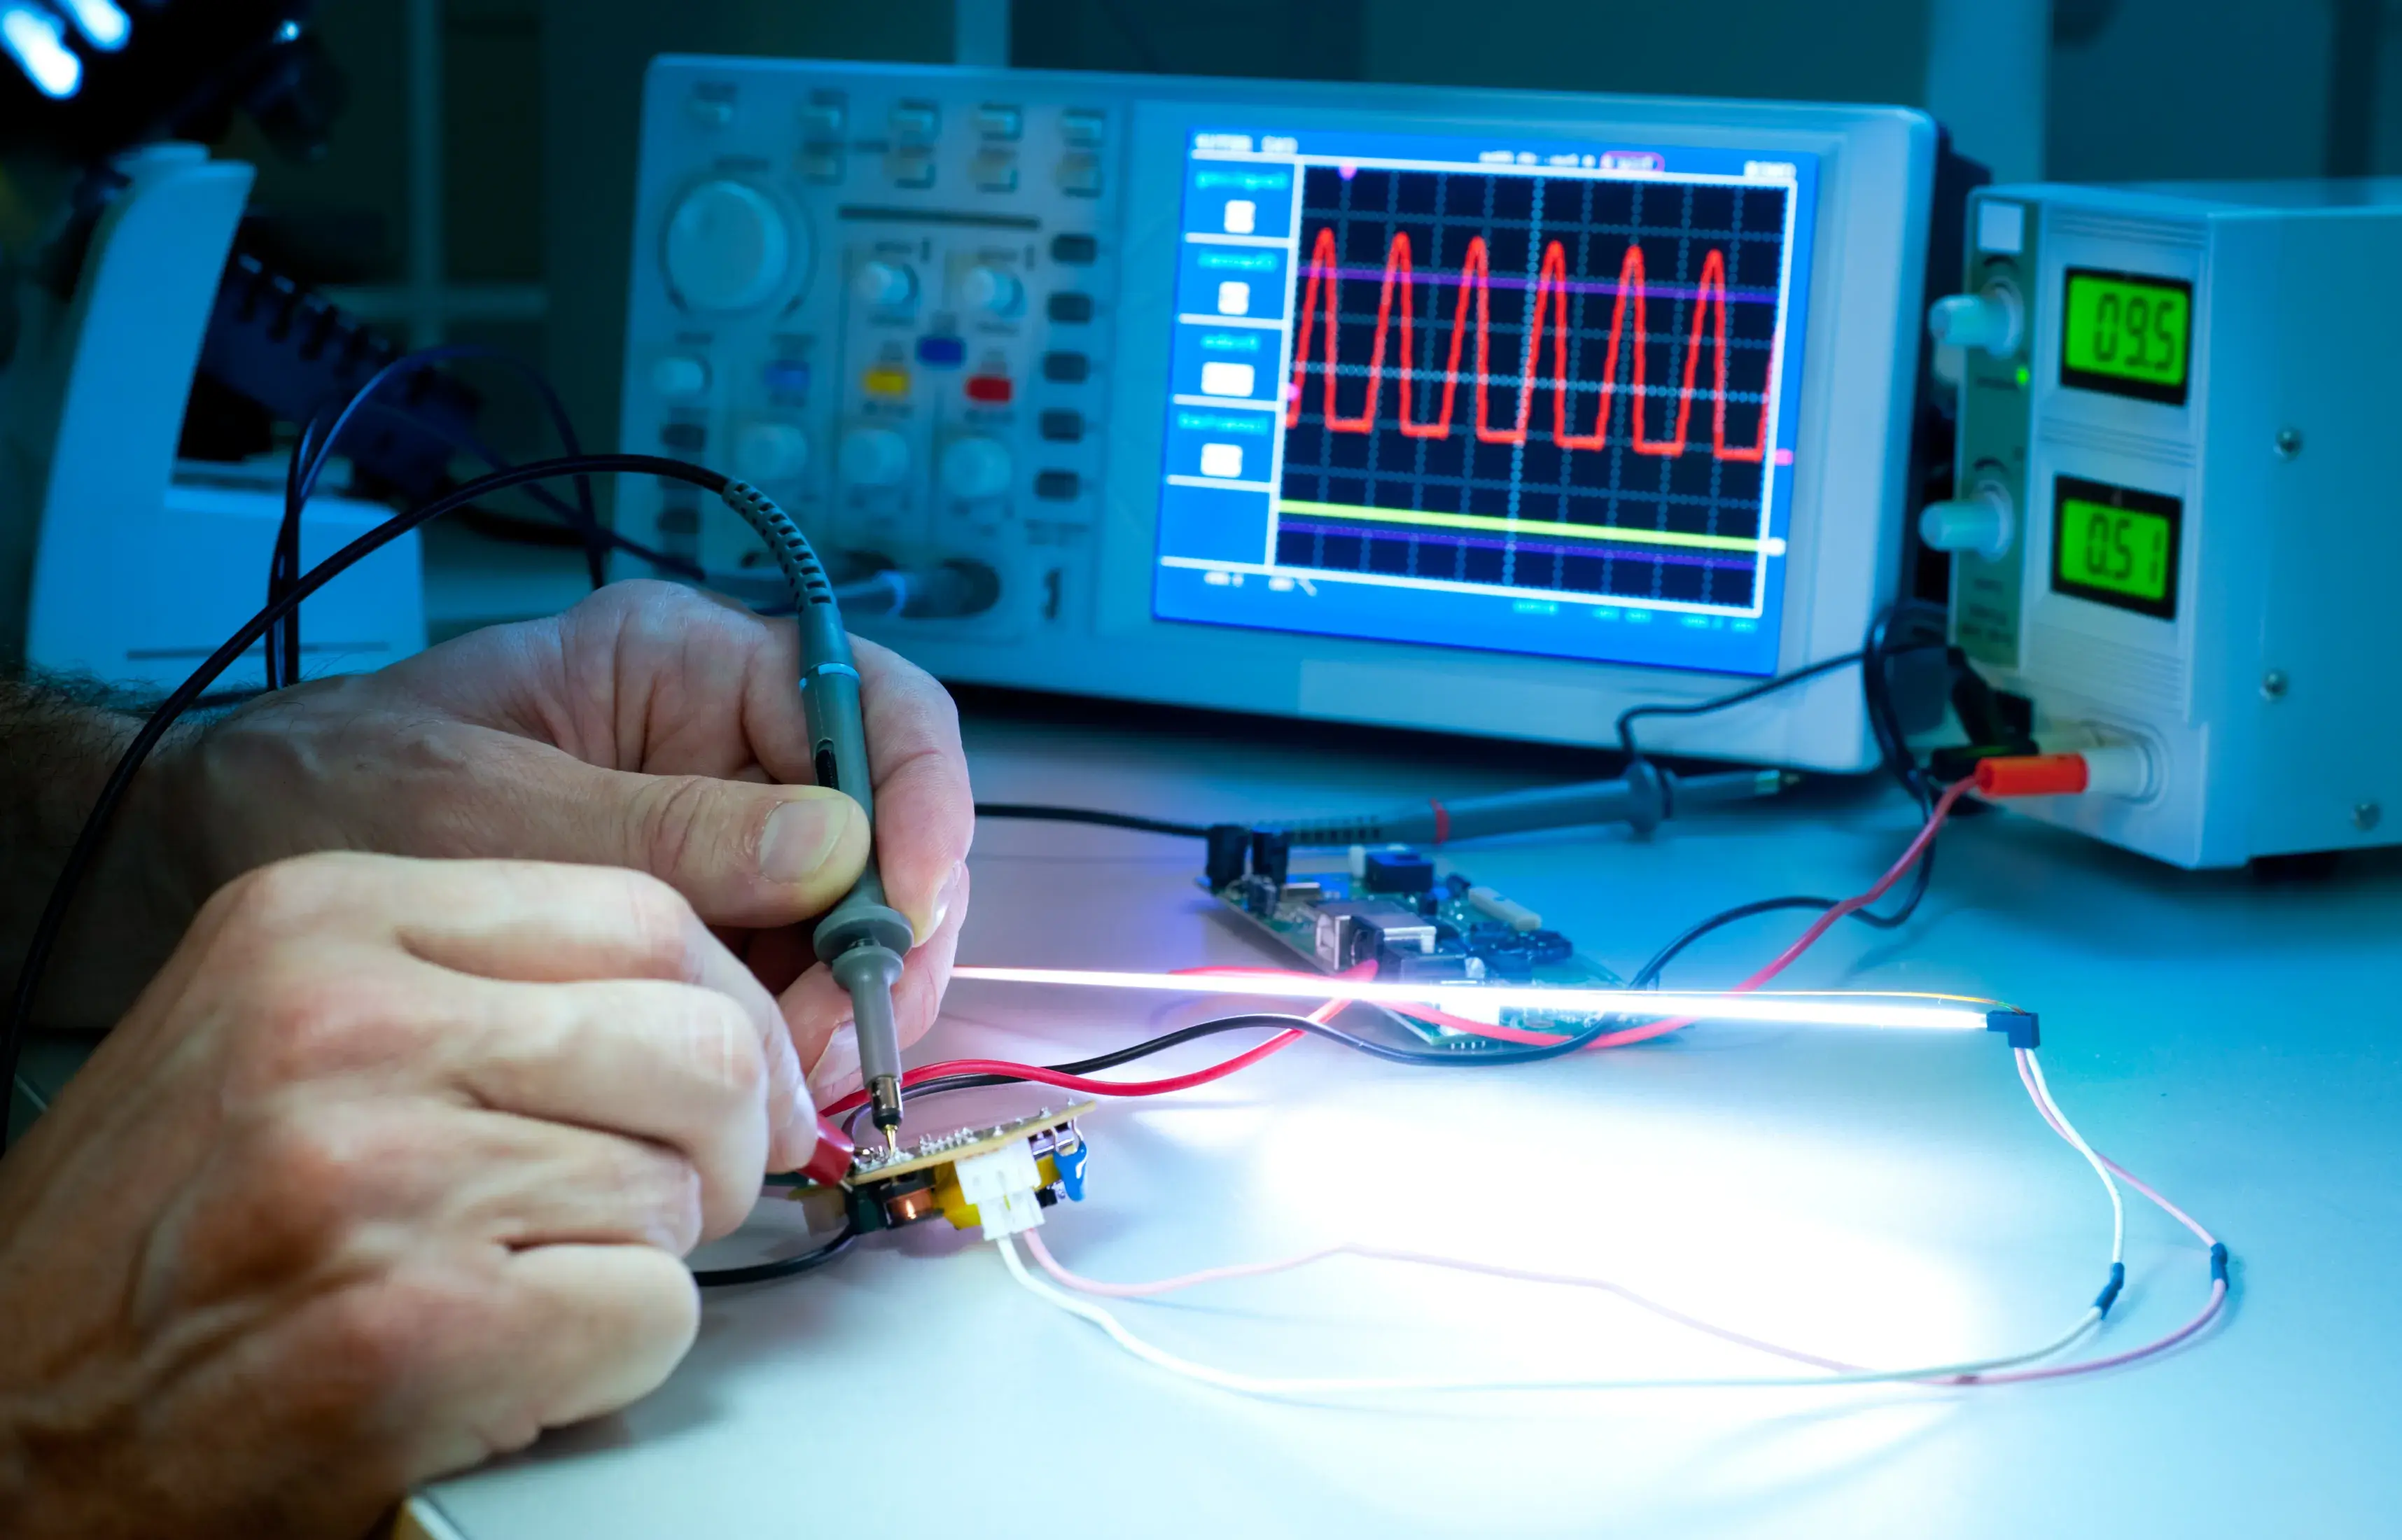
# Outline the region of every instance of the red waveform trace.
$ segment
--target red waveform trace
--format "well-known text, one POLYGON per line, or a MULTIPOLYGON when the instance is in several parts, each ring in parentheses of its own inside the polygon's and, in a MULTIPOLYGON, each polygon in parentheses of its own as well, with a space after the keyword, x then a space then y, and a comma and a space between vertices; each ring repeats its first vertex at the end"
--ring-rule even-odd
MULTIPOLYGON (((1307 269, 1285 422, 1289 428, 1299 421, 1323 295, 1323 417, 1330 432, 1365 433, 1375 432, 1395 297, 1401 296, 1397 428, 1411 438, 1443 439, 1451 433, 1470 299, 1474 302, 1474 434, 1481 443, 1515 445, 1526 442, 1547 307, 1552 323, 1553 440, 1562 450, 1603 448, 1610 421, 1631 297, 1634 315, 1632 447, 1640 454, 1669 458, 1685 453, 1705 323, 1714 356, 1711 451, 1719 461, 1760 462, 1766 455, 1771 424, 1764 398, 1755 442, 1730 446, 1726 436, 1728 375, 1727 286, 1723 252, 1711 248, 1705 256, 1685 351, 1673 433, 1662 439, 1649 435, 1644 420, 1649 332, 1644 254, 1630 243, 1622 261, 1594 431, 1576 434, 1568 430, 1568 282, 1563 244, 1555 239, 1545 244, 1527 323, 1515 419, 1512 427, 1491 426, 1487 406, 1489 347, 1489 260, 1484 237, 1471 238, 1463 260, 1438 410, 1430 421, 1414 417, 1415 306, 1412 247, 1407 232, 1395 234, 1386 257, 1363 407, 1348 416, 1337 410, 1339 252, 1332 227, 1321 227, 1314 241, 1307 269)), ((1777 361, 1772 347, 1768 377, 1773 378, 1777 361)))

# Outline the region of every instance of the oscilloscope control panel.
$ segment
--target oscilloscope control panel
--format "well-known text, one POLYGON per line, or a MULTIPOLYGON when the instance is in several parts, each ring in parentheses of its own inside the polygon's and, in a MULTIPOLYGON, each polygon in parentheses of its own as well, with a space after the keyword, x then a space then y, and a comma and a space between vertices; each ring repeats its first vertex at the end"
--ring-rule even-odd
POLYGON ((2055 749, 2115 747, 2131 772, 2106 791, 2012 804, 2024 812, 2180 865, 2202 867, 2402 840, 2402 688, 2394 678, 2394 573, 2402 568, 2402 522, 2392 516, 2390 362, 2402 347, 2402 309, 2379 297, 2369 275, 2402 269, 2402 202, 2387 184, 2308 183, 2105 188, 2043 185, 1983 188, 1970 199, 1966 292, 1934 307, 1935 331, 1965 350, 1955 500, 1926 511, 1923 538, 1953 552, 1952 636, 1997 685, 2031 702, 2037 742, 2055 749))
MULTIPOLYGON (((709 461, 777 496, 839 567, 921 571, 965 561, 994 574, 988 605, 858 622, 946 678, 1293 714, 1600 743, 1621 701, 1696 698, 1857 644, 1897 576, 1901 473, 1915 353, 1931 127, 1913 112, 744 60, 663 58, 647 78, 624 392, 623 447, 709 461)), ((1671 726, 1662 747, 1851 769, 1868 753, 1855 681, 1760 714, 1671 726)), ((737 592, 767 591, 772 570, 740 522, 685 488, 638 485, 620 493, 620 524, 737 592)))

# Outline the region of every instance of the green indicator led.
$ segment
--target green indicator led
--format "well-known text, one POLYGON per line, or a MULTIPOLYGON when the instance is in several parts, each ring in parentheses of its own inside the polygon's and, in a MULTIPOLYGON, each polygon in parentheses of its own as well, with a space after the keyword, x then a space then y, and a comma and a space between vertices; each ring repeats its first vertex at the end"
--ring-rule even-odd
POLYGON ((2015 381, 2020 389, 2023 390, 2028 386, 2031 377, 2030 370, 2024 365, 2021 365, 2016 369, 2015 381))

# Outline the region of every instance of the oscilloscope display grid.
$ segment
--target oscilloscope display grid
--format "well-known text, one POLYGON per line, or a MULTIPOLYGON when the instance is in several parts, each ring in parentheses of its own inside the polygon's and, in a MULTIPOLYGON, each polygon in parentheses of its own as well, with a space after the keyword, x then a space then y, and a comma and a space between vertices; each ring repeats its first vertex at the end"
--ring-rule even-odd
POLYGON ((1374 571, 1403 577, 1758 612, 1764 558, 1766 484, 1775 466, 1769 419, 1789 236, 1790 186, 1678 178, 1568 176, 1484 167, 1400 169, 1361 161, 1305 166, 1296 210, 1286 380, 1301 390, 1283 433, 1269 561, 1283 571, 1374 571), (1515 441, 1496 444, 1478 433, 1474 333, 1464 337, 1456 373, 1447 367, 1454 325, 1475 326, 1476 296, 1458 309, 1472 243, 1485 254, 1486 425, 1515 441), (1566 367, 1555 359, 1557 312, 1543 311, 1530 401, 1520 406, 1526 342, 1554 242, 1563 260, 1547 302, 1567 304, 1566 367), (1728 356, 1723 439, 1719 438, 1715 314, 1705 270, 1714 252, 1721 265, 1728 356), (1325 327, 1328 291, 1337 298, 1336 432, 1327 428, 1325 327), (1601 528, 1703 536, 1708 544, 1647 544, 1590 538, 1601 528), (1554 442, 1554 374, 1566 375, 1567 437, 1601 443, 1564 448, 1554 442), (1399 358, 1402 284, 1413 288, 1415 357, 1399 358), (1447 527, 1374 518, 1377 509, 1467 516, 1447 527), (1384 292, 1398 237, 1408 241, 1409 274, 1384 292), (1401 373, 1412 381, 1416 434, 1400 429, 1401 373), (1431 432, 1446 381, 1454 392, 1446 433, 1431 432), (1363 425, 1372 374, 1379 374, 1374 422, 1363 425), (1305 320, 1314 321, 1307 356, 1292 364, 1305 320), (1374 362, 1380 310, 1387 336, 1381 368, 1374 362), (1684 452, 1654 453, 1674 440, 1681 407, 1684 452), (1681 384, 1700 323, 1691 392, 1681 384), (1636 348, 1645 352, 1641 393, 1635 383, 1636 348), (1611 417, 1598 420, 1608 375, 1611 417))
POLYGON ((1777 667, 1794 438, 1818 175, 1816 155, 1785 150, 1332 129, 1290 135, 1209 127, 1191 132, 1187 148, 1153 609, 1162 618, 1739 673, 1771 673, 1777 667), (1387 352, 1373 364, 1382 309, 1387 352), (1481 299, 1485 364, 1475 361, 1481 299))

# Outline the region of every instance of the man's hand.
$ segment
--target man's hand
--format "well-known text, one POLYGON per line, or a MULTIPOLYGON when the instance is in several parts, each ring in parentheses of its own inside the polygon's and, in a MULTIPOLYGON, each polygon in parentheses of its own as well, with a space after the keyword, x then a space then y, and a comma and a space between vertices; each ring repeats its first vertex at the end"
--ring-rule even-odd
POLYGON ((0 1532, 14 1535, 356 1533, 408 1484, 530 1442, 539 1430, 621 1407, 656 1386, 692 1341, 698 1307, 681 1253, 740 1222, 766 1171, 806 1159, 816 1123, 782 1017, 766 990, 664 883, 621 869, 320 855, 255 871, 216 895, 127 1018, 0 1169, 0 1532))
MULTIPOLYGON (((199 892, 280 856, 332 848, 430 856, 498 857, 629 866, 670 883, 780 998, 803 1062, 821 1093, 856 1079, 847 997, 813 959, 804 921, 832 905, 859 875, 867 832, 849 799, 814 788, 799 700, 795 628, 669 584, 616 584, 559 617, 474 633, 370 676, 320 681, 261 699, 170 751, 163 800, 176 824, 201 841, 192 878, 199 892)), ((874 773, 878 860, 891 903, 913 921, 918 942, 895 997, 906 1042, 924 1033, 939 1008, 966 901, 973 803, 951 701, 932 680, 884 650, 862 642, 858 653, 874 773)))

